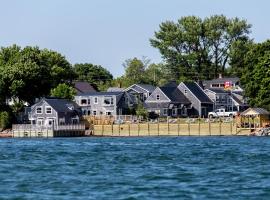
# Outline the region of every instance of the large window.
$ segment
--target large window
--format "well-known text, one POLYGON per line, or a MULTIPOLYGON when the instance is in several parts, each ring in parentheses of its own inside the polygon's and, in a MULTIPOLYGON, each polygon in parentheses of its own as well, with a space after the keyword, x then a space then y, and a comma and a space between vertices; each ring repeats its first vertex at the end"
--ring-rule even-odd
POLYGON ((81 105, 86 105, 87 103, 87 99, 81 99, 81 105))
POLYGON ((42 114, 42 107, 40 106, 41 107, 37 107, 36 110, 36 114, 42 114))
POLYGON ((104 104, 107 105, 113 105, 114 104, 113 99, 113 97, 104 97, 104 104))
POLYGON ((163 110, 163 115, 168 115, 168 110, 169 109, 165 108, 163 110))

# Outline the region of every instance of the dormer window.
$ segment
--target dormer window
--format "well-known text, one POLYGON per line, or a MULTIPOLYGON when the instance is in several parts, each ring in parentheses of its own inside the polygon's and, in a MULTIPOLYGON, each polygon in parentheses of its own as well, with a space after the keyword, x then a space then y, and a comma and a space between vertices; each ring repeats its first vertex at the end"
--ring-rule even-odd
POLYGON ((158 93, 156 96, 156 100, 160 100, 160 95, 158 93))
POLYGON ((42 114, 42 107, 40 106, 36 108, 36 114, 42 114))
POLYGON ((52 114, 52 108, 50 107, 46 107, 46 114, 52 114))

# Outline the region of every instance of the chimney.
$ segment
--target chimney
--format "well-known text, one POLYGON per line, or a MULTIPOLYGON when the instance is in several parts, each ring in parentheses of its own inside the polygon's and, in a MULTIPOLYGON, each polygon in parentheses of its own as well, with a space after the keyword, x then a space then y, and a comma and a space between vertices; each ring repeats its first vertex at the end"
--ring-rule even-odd
POLYGON ((220 72, 219 77, 220 80, 222 78, 222 74, 220 72))

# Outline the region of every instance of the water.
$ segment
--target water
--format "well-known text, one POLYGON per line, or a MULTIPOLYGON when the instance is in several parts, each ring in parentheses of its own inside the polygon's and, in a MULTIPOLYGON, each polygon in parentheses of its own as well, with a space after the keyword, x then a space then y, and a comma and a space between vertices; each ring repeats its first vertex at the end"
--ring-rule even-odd
POLYGON ((79 138, 57 139, 0 139, 0 199, 106 199, 270 199, 270 138, 262 137, 171 137, 148 138, 79 138))

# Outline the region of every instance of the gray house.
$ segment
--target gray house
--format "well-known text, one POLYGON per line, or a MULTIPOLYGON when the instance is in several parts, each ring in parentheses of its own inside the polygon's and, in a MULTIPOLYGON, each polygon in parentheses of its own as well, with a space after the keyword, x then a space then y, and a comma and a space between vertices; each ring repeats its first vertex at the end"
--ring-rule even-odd
POLYGON ((129 94, 126 92, 91 92, 93 93, 82 94, 76 95, 75 98, 76 103, 81 107, 83 114, 84 115, 122 115, 129 114, 131 108, 133 108, 134 104, 134 97, 129 94))
POLYGON ((42 98, 42 99, 31 107, 31 111, 29 113, 29 119, 31 123, 31 124, 41 126, 50 127, 54 125, 55 126, 67 124, 76 124, 80 123, 81 111, 79 107, 75 102, 64 99, 54 98, 42 98))
POLYGON ((187 116, 187 110, 190 106, 190 102, 185 96, 177 87, 177 85, 166 85, 168 86, 161 87, 157 87, 152 93, 146 100, 144 104, 148 112, 154 112, 160 116, 165 116, 163 117, 169 116, 176 117, 183 116, 187 116))
POLYGON ((194 116, 207 117, 209 112, 213 111, 213 107, 214 105, 213 101, 209 98, 200 86, 195 82, 181 82, 178 87, 179 89, 186 97, 191 103, 191 109, 188 110, 188 115, 190 116, 194 116))
POLYGON ((245 98, 243 97, 241 93, 237 93, 232 91, 227 91, 223 89, 216 89, 212 88, 210 89, 206 89, 205 92, 210 99, 214 102, 214 109, 224 108, 228 111, 236 111, 240 112, 248 108, 248 105, 245 98))
POLYGON ((125 89, 126 92, 136 97, 137 101, 136 103, 138 103, 139 99, 142 102, 144 102, 152 93, 155 89, 157 87, 147 84, 134 84, 129 87, 125 89))

